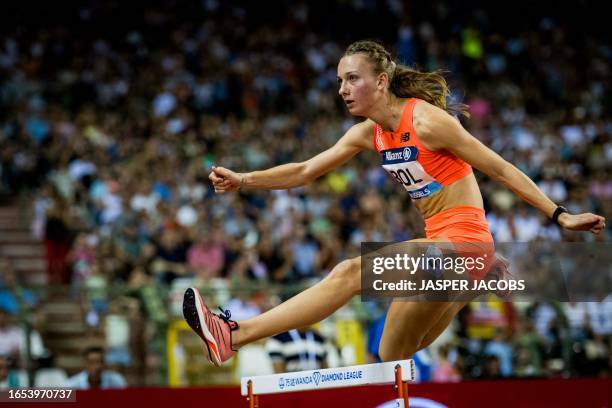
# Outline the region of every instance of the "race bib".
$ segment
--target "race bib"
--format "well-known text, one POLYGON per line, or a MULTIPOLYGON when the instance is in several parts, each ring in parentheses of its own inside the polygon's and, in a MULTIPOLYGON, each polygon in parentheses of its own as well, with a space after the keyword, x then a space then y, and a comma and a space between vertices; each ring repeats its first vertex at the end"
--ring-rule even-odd
POLYGON ((409 195, 412 199, 418 199, 429 196, 442 189, 442 186, 433 177, 426 173, 421 164, 417 161, 418 151, 417 147, 413 146, 409 146, 391 149, 382 150, 381 155, 383 160, 382 167, 398 181, 408 191, 409 195))

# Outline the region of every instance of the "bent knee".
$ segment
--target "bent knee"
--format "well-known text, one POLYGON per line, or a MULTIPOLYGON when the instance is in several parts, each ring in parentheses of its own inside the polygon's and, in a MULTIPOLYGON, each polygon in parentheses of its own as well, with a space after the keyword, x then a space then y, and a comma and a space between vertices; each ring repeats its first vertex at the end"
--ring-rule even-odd
POLYGON ((405 347, 392 349, 387 347, 379 347, 379 356, 382 362, 386 362, 400 360, 410 359, 417 351, 417 347, 411 348, 405 347))
POLYGON ((381 343, 378 350, 380 359, 384 362, 408 359, 412 358, 415 353, 419 350, 420 341, 407 338, 400 344, 390 345, 381 343))
POLYGON ((354 285, 355 291, 359 291, 361 287, 361 279, 360 275, 361 265, 360 256, 355 258, 348 259, 341 262, 333 268, 328 277, 328 278, 333 279, 337 279, 341 280, 344 284, 349 285, 354 285))

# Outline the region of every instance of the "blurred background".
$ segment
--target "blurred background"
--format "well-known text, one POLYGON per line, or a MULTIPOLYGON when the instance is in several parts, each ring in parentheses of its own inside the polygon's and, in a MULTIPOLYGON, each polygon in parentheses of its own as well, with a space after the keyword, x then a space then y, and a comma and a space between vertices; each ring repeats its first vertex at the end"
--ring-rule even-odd
MULTIPOLYGON (((272 1, 268 3, 165 0, 127 2, 93 0, 58 4, 24 1, 0 6, 0 356, 0 387, 48 386, 103 387, 236 384, 240 376, 317 367, 339 366, 374 362, 387 305, 356 299, 324 322, 250 345, 222 369, 212 369, 205 360, 200 343, 181 318, 183 290, 195 284, 211 303, 232 311, 232 319, 241 320, 261 313, 325 276, 337 262, 358 254, 361 241, 398 241, 423 236, 423 222, 405 195, 383 172, 375 155, 367 152, 307 187, 288 191, 246 191, 216 196, 206 178, 213 163, 244 172, 308 158, 332 145, 357 119, 349 116, 337 94, 336 65, 347 44, 368 37, 382 41, 401 62, 428 70, 445 69, 455 98, 469 104, 472 117, 463 124, 472 134, 530 176, 551 199, 575 212, 593 212, 612 218, 611 35, 595 1, 497 3, 449 0, 432 2, 355 0, 316 2, 272 1)), ((492 296, 468 304, 438 341, 415 356, 420 382, 453 382, 476 379, 609 377, 612 371, 612 298, 585 303, 528 302, 504 303, 492 296)), ((604 243, 612 239, 610 227, 600 236, 564 232, 501 186, 478 174, 491 229, 497 242, 562 241, 604 243)))

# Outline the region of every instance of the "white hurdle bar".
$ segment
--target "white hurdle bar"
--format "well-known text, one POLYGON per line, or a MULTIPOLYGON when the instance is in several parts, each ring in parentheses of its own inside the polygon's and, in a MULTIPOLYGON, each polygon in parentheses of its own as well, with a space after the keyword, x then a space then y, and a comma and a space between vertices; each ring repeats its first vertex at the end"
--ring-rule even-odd
POLYGON ((247 398, 249 408, 259 408, 259 395, 284 393, 302 391, 307 391, 369 385, 393 384, 397 394, 397 408, 408 408, 408 381, 415 381, 415 366, 413 360, 400 360, 389 362, 334 368, 302 371, 260 376, 246 377, 241 377, 241 395, 247 398))

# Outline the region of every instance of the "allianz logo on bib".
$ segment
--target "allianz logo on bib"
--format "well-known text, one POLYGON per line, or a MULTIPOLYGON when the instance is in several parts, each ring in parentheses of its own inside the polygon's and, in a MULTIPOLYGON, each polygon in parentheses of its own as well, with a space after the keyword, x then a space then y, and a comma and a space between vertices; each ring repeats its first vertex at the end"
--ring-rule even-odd
POLYGON ((402 159, 403 157, 403 153, 401 152, 393 152, 387 151, 386 153, 386 157, 385 157, 387 161, 398 160, 402 159))
POLYGON ((411 160, 414 155, 413 149, 410 147, 406 147, 402 149, 394 149, 385 151, 385 162, 402 161, 406 162, 411 160))
POLYGON ((354 371, 348 371, 335 373, 323 374, 319 371, 315 371, 311 374, 289 378, 279 377, 278 388, 283 391, 286 388, 297 387, 303 385, 307 385, 314 384, 317 388, 321 383, 344 381, 348 380, 361 379, 363 378, 363 370, 356 370, 354 371))

